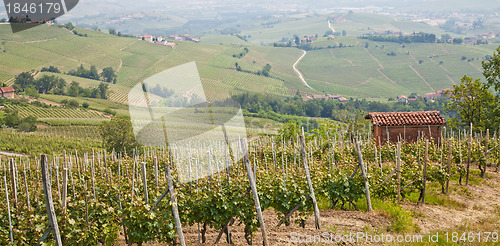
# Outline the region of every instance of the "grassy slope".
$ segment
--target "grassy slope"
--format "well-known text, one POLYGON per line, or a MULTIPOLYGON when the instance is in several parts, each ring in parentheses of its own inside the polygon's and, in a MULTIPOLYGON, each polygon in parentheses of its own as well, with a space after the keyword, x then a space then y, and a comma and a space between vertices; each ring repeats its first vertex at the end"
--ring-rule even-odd
MULTIPOLYGON (((478 46, 439 44, 408 44, 403 47, 399 44, 391 43, 372 42, 359 39, 360 42, 353 47, 325 49, 310 51, 298 66, 308 80, 315 89, 332 93, 336 93, 354 97, 393 97, 414 92, 421 94, 432 92, 444 88, 449 88, 454 84, 459 83, 462 76, 466 74, 473 77, 482 78, 481 69, 481 62, 485 55, 492 54, 496 46, 495 44, 478 46), (473 58, 473 61, 462 60, 463 55, 469 59, 473 58), (393 56, 386 55, 392 52, 397 55, 393 56), (365 43, 368 43, 368 48, 365 48, 365 43)), ((342 42, 344 37, 339 37, 334 41, 342 42)))
MULTIPOLYGON (((55 65, 65 72, 75 68, 82 64, 88 68, 91 64, 96 66, 98 70, 110 66, 118 71, 118 85, 110 85, 111 89, 110 100, 122 103, 126 102, 128 89, 135 85, 143 79, 169 68, 177 66, 188 62, 195 61, 200 71, 209 71, 201 75, 202 79, 206 84, 207 90, 216 97, 227 96, 233 91, 240 91, 261 92, 267 89, 268 93, 286 96, 290 94, 283 81, 235 71, 227 68, 233 68, 236 58, 232 57, 231 49, 236 49, 228 46, 204 44, 198 44, 187 42, 179 43, 175 49, 147 43, 131 38, 121 38, 94 31, 79 29, 80 33, 86 33, 89 37, 79 37, 64 29, 45 25, 31 30, 37 30, 22 35, 10 33, 8 25, 2 25, 0 29, 0 35, 5 42, 3 45, 8 52, 0 52, 0 80, 12 84, 14 75, 27 70, 37 70, 50 65, 55 65), (34 36, 43 33, 38 41, 34 36), (228 76, 214 76, 214 74, 221 73, 228 76), (221 88, 227 88, 226 92, 217 90, 221 88)), ((76 81, 85 86, 95 86, 98 82, 64 75, 59 75, 69 82, 76 81)), ((257 59, 260 64, 264 63, 257 59)))
MULTIPOLYGON (((132 38, 122 38, 99 32, 79 29, 80 33, 86 33, 89 37, 79 37, 62 28, 42 26, 12 35, 7 25, 0 26, 0 37, 7 52, 0 52, 0 81, 11 83, 14 75, 24 71, 54 65, 66 72, 82 64, 87 67, 94 64, 99 69, 110 66, 118 71, 118 85, 111 85, 110 100, 122 103, 126 102, 128 89, 149 76, 184 63, 195 61, 209 98, 225 97, 238 92, 260 92, 280 96, 291 96, 297 89, 317 93, 338 93, 348 97, 365 97, 378 99, 416 92, 421 94, 448 87, 458 82, 464 74, 480 78, 480 64, 482 57, 492 52, 496 45, 478 46, 430 44, 407 44, 405 48, 395 43, 368 42, 369 47, 365 48, 366 41, 355 37, 370 30, 416 30, 441 34, 440 29, 420 23, 397 21, 388 16, 355 13, 346 16, 347 22, 332 24, 337 31, 347 30, 348 36, 329 40, 320 36, 329 29, 325 16, 299 15, 284 17, 270 28, 263 28, 258 22, 242 31, 242 35, 251 35, 248 43, 233 36, 210 35, 202 38, 202 43, 181 42, 173 49, 140 41, 132 38), (309 52, 298 66, 314 90, 305 88, 292 67, 302 52, 295 48, 278 48, 253 45, 255 44, 278 41, 283 37, 291 37, 295 34, 300 36, 317 34, 321 37, 312 46, 320 47, 344 45, 353 47, 317 50, 309 52), (276 79, 236 71, 233 66, 236 61, 245 70, 256 72, 268 63, 272 65, 271 73, 276 79), (238 54, 246 47, 251 51, 242 58, 234 58, 233 54, 238 54), (470 62, 460 60, 462 56, 475 59, 470 62), (390 52, 395 52, 397 56, 386 56, 390 52)), ((86 86, 95 86, 98 82, 62 75, 69 82, 75 80, 86 86)), ((260 22, 270 22, 268 18, 260 22)))

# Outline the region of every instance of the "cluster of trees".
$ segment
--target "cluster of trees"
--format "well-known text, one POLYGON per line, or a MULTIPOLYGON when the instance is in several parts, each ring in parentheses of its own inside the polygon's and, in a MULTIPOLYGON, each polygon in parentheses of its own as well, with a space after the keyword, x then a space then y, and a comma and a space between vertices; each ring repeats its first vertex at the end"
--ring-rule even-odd
POLYGON ((67 23, 63 25, 60 25, 61 28, 64 28, 69 29, 67 30, 74 32, 72 33, 81 37, 88 37, 88 34, 79 33, 78 30, 76 30, 75 26, 70 22, 67 23))
POLYGON ((293 45, 292 46, 292 41, 289 41, 285 42, 276 42, 272 45, 275 47, 292 47, 293 45))
POLYGON ((256 72, 250 71, 251 70, 246 70, 242 69, 238 62, 236 62, 235 65, 236 70, 238 71, 250 73, 258 75, 262 75, 268 77, 272 77, 270 73, 270 72, 272 68, 273 67, 269 64, 267 64, 262 68, 263 69, 256 72))
POLYGON ((5 109, 5 113, 6 111, 5 117, 0 119, 0 126, 4 126, 20 130, 20 131, 31 132, 38 130, 36 124, 38 119, 34 116, 30 116, 23 118, 19 116, 18 111, 9 109, 5 109))
POLYGON ((27 96, 38 97, 39 93, 48 94, 65 95, 75 97, 81 96, 82 97, 96 98, 107 99, 108 89, 108 84, 101 82, 98 87, 90 88, 84 88, 80 86, 78 82, 73 81, 68 87, 66 81, 62 78, 52 75, 44 75, 37 79, 36 80, 30 72, 24 72, 16 76, 14 84, 16 91, 23 91, 27 96))
POLYGON ((147 89, 143 83, 143 91, 147 91, 163 98, 168 98, 174 95, 175 93, 175 91, 174 90, 163 87, 161 87, 158 83, 155 87, 147 89))
POLYGON ((440 39, 437 40, 437 43, 442 43, 457 44, 461 44, 463 43, 463 39, 461 38, 452 38, 451 35, 447 34, 443 34, 440 39))
POLYGON ((134 35, 124 34, 119 31, 114 30, 116 29, 110 28, 108 31, 109 34, 120 37, 131 37, 135 38, 135 36, 134 35))
POLYGON ((100 80, 111 83, 116 84, 117 80, 117 76, 115 72, 112 67, 107 67, 103 69, 101 73, 99 73, 96 67, 92 65, 90 69, 86 69, 83 65, 83 64, 75 70, 74 69, 69 71, 68 74, 74 76, 91 79, 94 80, 100 80))
POLYGON ((81 97, 94 98, 107 99, 108 89, 108 84, 104 83, 99 83, 98 87, 90 88, 84 88, 80 86, 78 82, 73 81, 69 86, 66 92, 66 95, 74 97, 81 97))
MULTIPOLYGON (((61 102, 65 107, 76 108, 80 106, 79 102, 78 101, 73 99, 69 100, 67 99, 63 99, 61 102)), ((83 108, 87 108, 89 107, 89 103, 87 102, 83 102, 82 105, 83 108)))
POLYGON ((250 50, 246 47, 245 47, 242 52, 241 52, 238 54, 234 54, 233 57, 236 58, 241 58, 245 56, 249 51, 250 50))
POLYGON ((447 112, 456 112, 459 117, 449 120, 448 124, 454 127, 461 127, 468 128, 472 123, 474 130, 497 129, 500 125, 500 46, 489 59, 482 62, 483 72, 486 82, 482 82, 480 79, 464 76, 461 80, 461 84, 453 86, 453 90, 447 92, 449 96, 448 104, 446 106, 447 112), (496 92, 492 95, 491 87, 496 92))
POLYGON ((263 75, 267 77, 271 76, 270 75, 271 68, 272 68, 270 64, 266 64, 261 71, 257 72, 258 75, 263 75))
POLYGON ((237 33, 233 34, 233 35, 242 40, 246 42, 249 41, 246 39, 251 38, 251 35, 243 35, 240 33, 237 33))
POLYGON ((362 115, 369 112, 413 111, 436 110, 444 112, 445 99, 440 99, 433 101, 427 101, 423 99, 419 99, 415 102, 411 104, 372 102, 362 99, 349 99, 345 104, 338 101, 315 99, 304 101, 301 95, 297 94, 293 98, 282 99, 264 95, 244 93, 232 96, 232 99, 240 104, 242 108, 251 114, 259 114, 255 116, 272 119, 280 121, 289 119, 285 117, 277 117, 276 114, 281 115, 297 116, 316 117, 328 118, 340 121, 345 121, 347 113, 349 117, 357 115, 362 115))
POLYGON ((407 43, 435 43, 436 41, 436 35, 422 32, 418 33, 414 33, 411 35, 385 36, 387 35, 369 35, 361 36, 360 38, 378 42, 386 42, 407 43))
POLYGON ((18 91, 23 91, 26 95, 34 97, 38 97, 40 95, 37 93, 48 93, 49 91, 55 94, 62 94, 66 85, 66 81, 64 79, 57 77, 53 75, 45 75, 37 79, 36 80, 30 72, 24 72, 16 76, 15 81, 13 87, 18 91))
POLYGON ((103 121, 99 128, 99 132, 103 140, 103 143, 106 149, 111 152, 112 150, 119 151, 125 151, 128 153, 132 153, 132 150, 139 146, 135 138, 132 128, 131 122, 129 118, 119 117, 115 117, 109 121, 103 121))
POLYGON ((51 66, 47 68, 48 67, 43 67, 41 70, 41 72, 48 72, 57 73, 61 73, 59 69, 56 67, 51 65, 51 66))

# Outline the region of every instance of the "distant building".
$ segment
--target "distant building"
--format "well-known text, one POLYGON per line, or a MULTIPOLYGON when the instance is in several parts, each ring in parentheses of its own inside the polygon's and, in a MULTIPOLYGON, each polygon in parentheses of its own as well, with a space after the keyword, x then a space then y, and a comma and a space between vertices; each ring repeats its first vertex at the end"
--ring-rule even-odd
POLYGON ((397 98, 398 103, 403 103, 407 104, 408 103, 408 99, 405 95, 401 95, 397 97, 397 98))
POLYGON ((153 42, 153 36, 151 35, 144 35, 143 37, 145 41, 149 42, 153 42))
POLYGON ((344 97, 340 95, 323 95, 315 94, 311 96, 305 96, 303 97, 303 101, 307 101, 313 99, 331 100, 338 101, 343 103, 347 102, 347 99, 344 97))
POLYGON ((427 93, 422 96, 424 98, 427 100, 433 100, 441 97, 446 96, 446 91, 453 90, 449 88, 447 88, 431 93, 427 93))
POLYGON ((12 87, 1 87, 0 90, 0 97, 4 98, 8 98, 11 99, 15 98, 15 89, 12 87))
POLYGON ((442 126, 446 124, 446 121, 439 111, 420 111, 418 112, 380 112, 370 113, 364 117, 366 119, 370 119, 373 125, 373 132, 374 140, 378 143, 384 143, 388 141, 393 142, 403 141, 414 142, 420 137, 431 137, 436 144, 440 142, 442 126))

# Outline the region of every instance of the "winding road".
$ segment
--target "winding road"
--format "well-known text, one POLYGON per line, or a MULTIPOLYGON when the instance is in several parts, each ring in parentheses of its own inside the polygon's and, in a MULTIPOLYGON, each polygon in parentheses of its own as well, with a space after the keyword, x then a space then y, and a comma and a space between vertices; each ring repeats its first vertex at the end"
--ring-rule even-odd
POLYGON ((333 26, 332 26, 330 21, 328 21, 328 26, 332 31, 334 34, 336 32, 333 26))
POLYGON ((307 53, 306 51, 302 50, 303 53, 293 65, 293 68, 295 72, 299 75, 299 77, 302 81, 305 86, 311 89, 314 89, 309 85, 308 84, 304 78, 303 74, 298 70, 296 66, 297 66, 300 61, 304 58, 307 53))

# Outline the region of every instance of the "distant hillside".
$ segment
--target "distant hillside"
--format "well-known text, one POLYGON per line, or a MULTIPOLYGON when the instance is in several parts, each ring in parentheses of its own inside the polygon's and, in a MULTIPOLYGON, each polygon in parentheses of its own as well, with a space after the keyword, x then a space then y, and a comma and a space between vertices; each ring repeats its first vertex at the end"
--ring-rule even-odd
MULTIPOLYGON (((282 79, 260 76, 254 74, 235 71, 234 63, 240 59, 233 58, 233 54, 239 53, 242 48, 231 46, 199 44, 188 42, 179 43, 174 49, 167 47, 150 43, 133 38, 117 37, 99 32, 82 29, 78 29, 78 33, 86 33, 89 37, 80 37, 65 29, 54 26, 45 25, 12 35, 9 25, 0 25, 0 35, 1 49, 5 51, 0 53, 0 82, 12 84, 14 76, 24 71, 35 70, 39 71, 43 67, 56 66, 64 73, 76 68, 82 64, 88 68, 92 65, 96 66, 99 71, 106 67, 111 67, 118 72, 118 80, 116 85, 110 84, 111 94, 109 98, 118 102, 126 103, 127 88, 131 88, 143 79, 166 69, 189 62, 195 61, 207 91, 211 97, 227 97, 231 92, 238 91, 259 92, 282 96, 291 96, 291 91, 282 79)), ((247 68, 259 70, 268 63, 276 64, 276 77, 281 77, 280 70, 282 57, 287 57, 288 53, 292 52, 292 56, 287 65, 285 60, 283 66, 291 68, 293 61, 300 52, 291 48, 274 51, 285 55, 276 54, 269 58, 263 57, 256 57, 256 62, 247 68)), ((61 74, 59 76, 70 82, 74 80, 84 85, 94 85, 99 82, 61 74)))
MULTIPOLYGON (((337 36, 331 41, 320 32, 317 40, 311 43, 308 52, 297 66, 312 89, 306 87, 292 67, 304 51, 293 47, 257 46, 232 36, 224 35, 210 35, 200 43, 178 42, 174 49, 132 38, 117 37, 100 32, 77 28, 78 32, 89 37, 81 37, 63 28, 45 25, 12 35, 9 25, 0 25, 0 59, 0 82, 12 85, 14 76, 24 71, 34 70, 39 71, 42 67, 55 66, 65 73, 83 64, 87 68, 94 64, 99 71, 106 67, 112 67, 118 74, 117 84, 110 84, 110 100, 121 103, 126 103, 128 90, 142 80, 161 71, 195 60, 207 94, 211 98, 226 98, 232 94, 241 92, 262 93, 283 98, 294 95, 298 90, 311 94, 340 94, 346 97, 367 98, 382 100, 404 94, 408 95, 414 92, 422 94, 450 87, 458 82, 464 74, 475 77, 481 78, 481 62, 487 55, 491 55, 497 44, 482 45, 420 44, 415 43, 403 45, 385 42, 375 42, 359 39, 347 30, 347 36, 337 36), (268 76, 258 75, 268 63, 272 67, 268 76)), ((62 74, 58 74, 68 82, 76 81, 85 86, 95 86, 100 82, 62 74)), ((295 32, 293 27, 302 28, 299 23, 293 21, 287 24, 291 34, 304 35, 298 28, 295 32)), ((329 30, 327 20, 315 23, 323 29, 329 30)), ((260 40, 254 33, 249 40, 260 40)), ((373 17, 362 15, 369 20, 373 17)), ((275 34, 276 38, 283 34, 275 34)))

